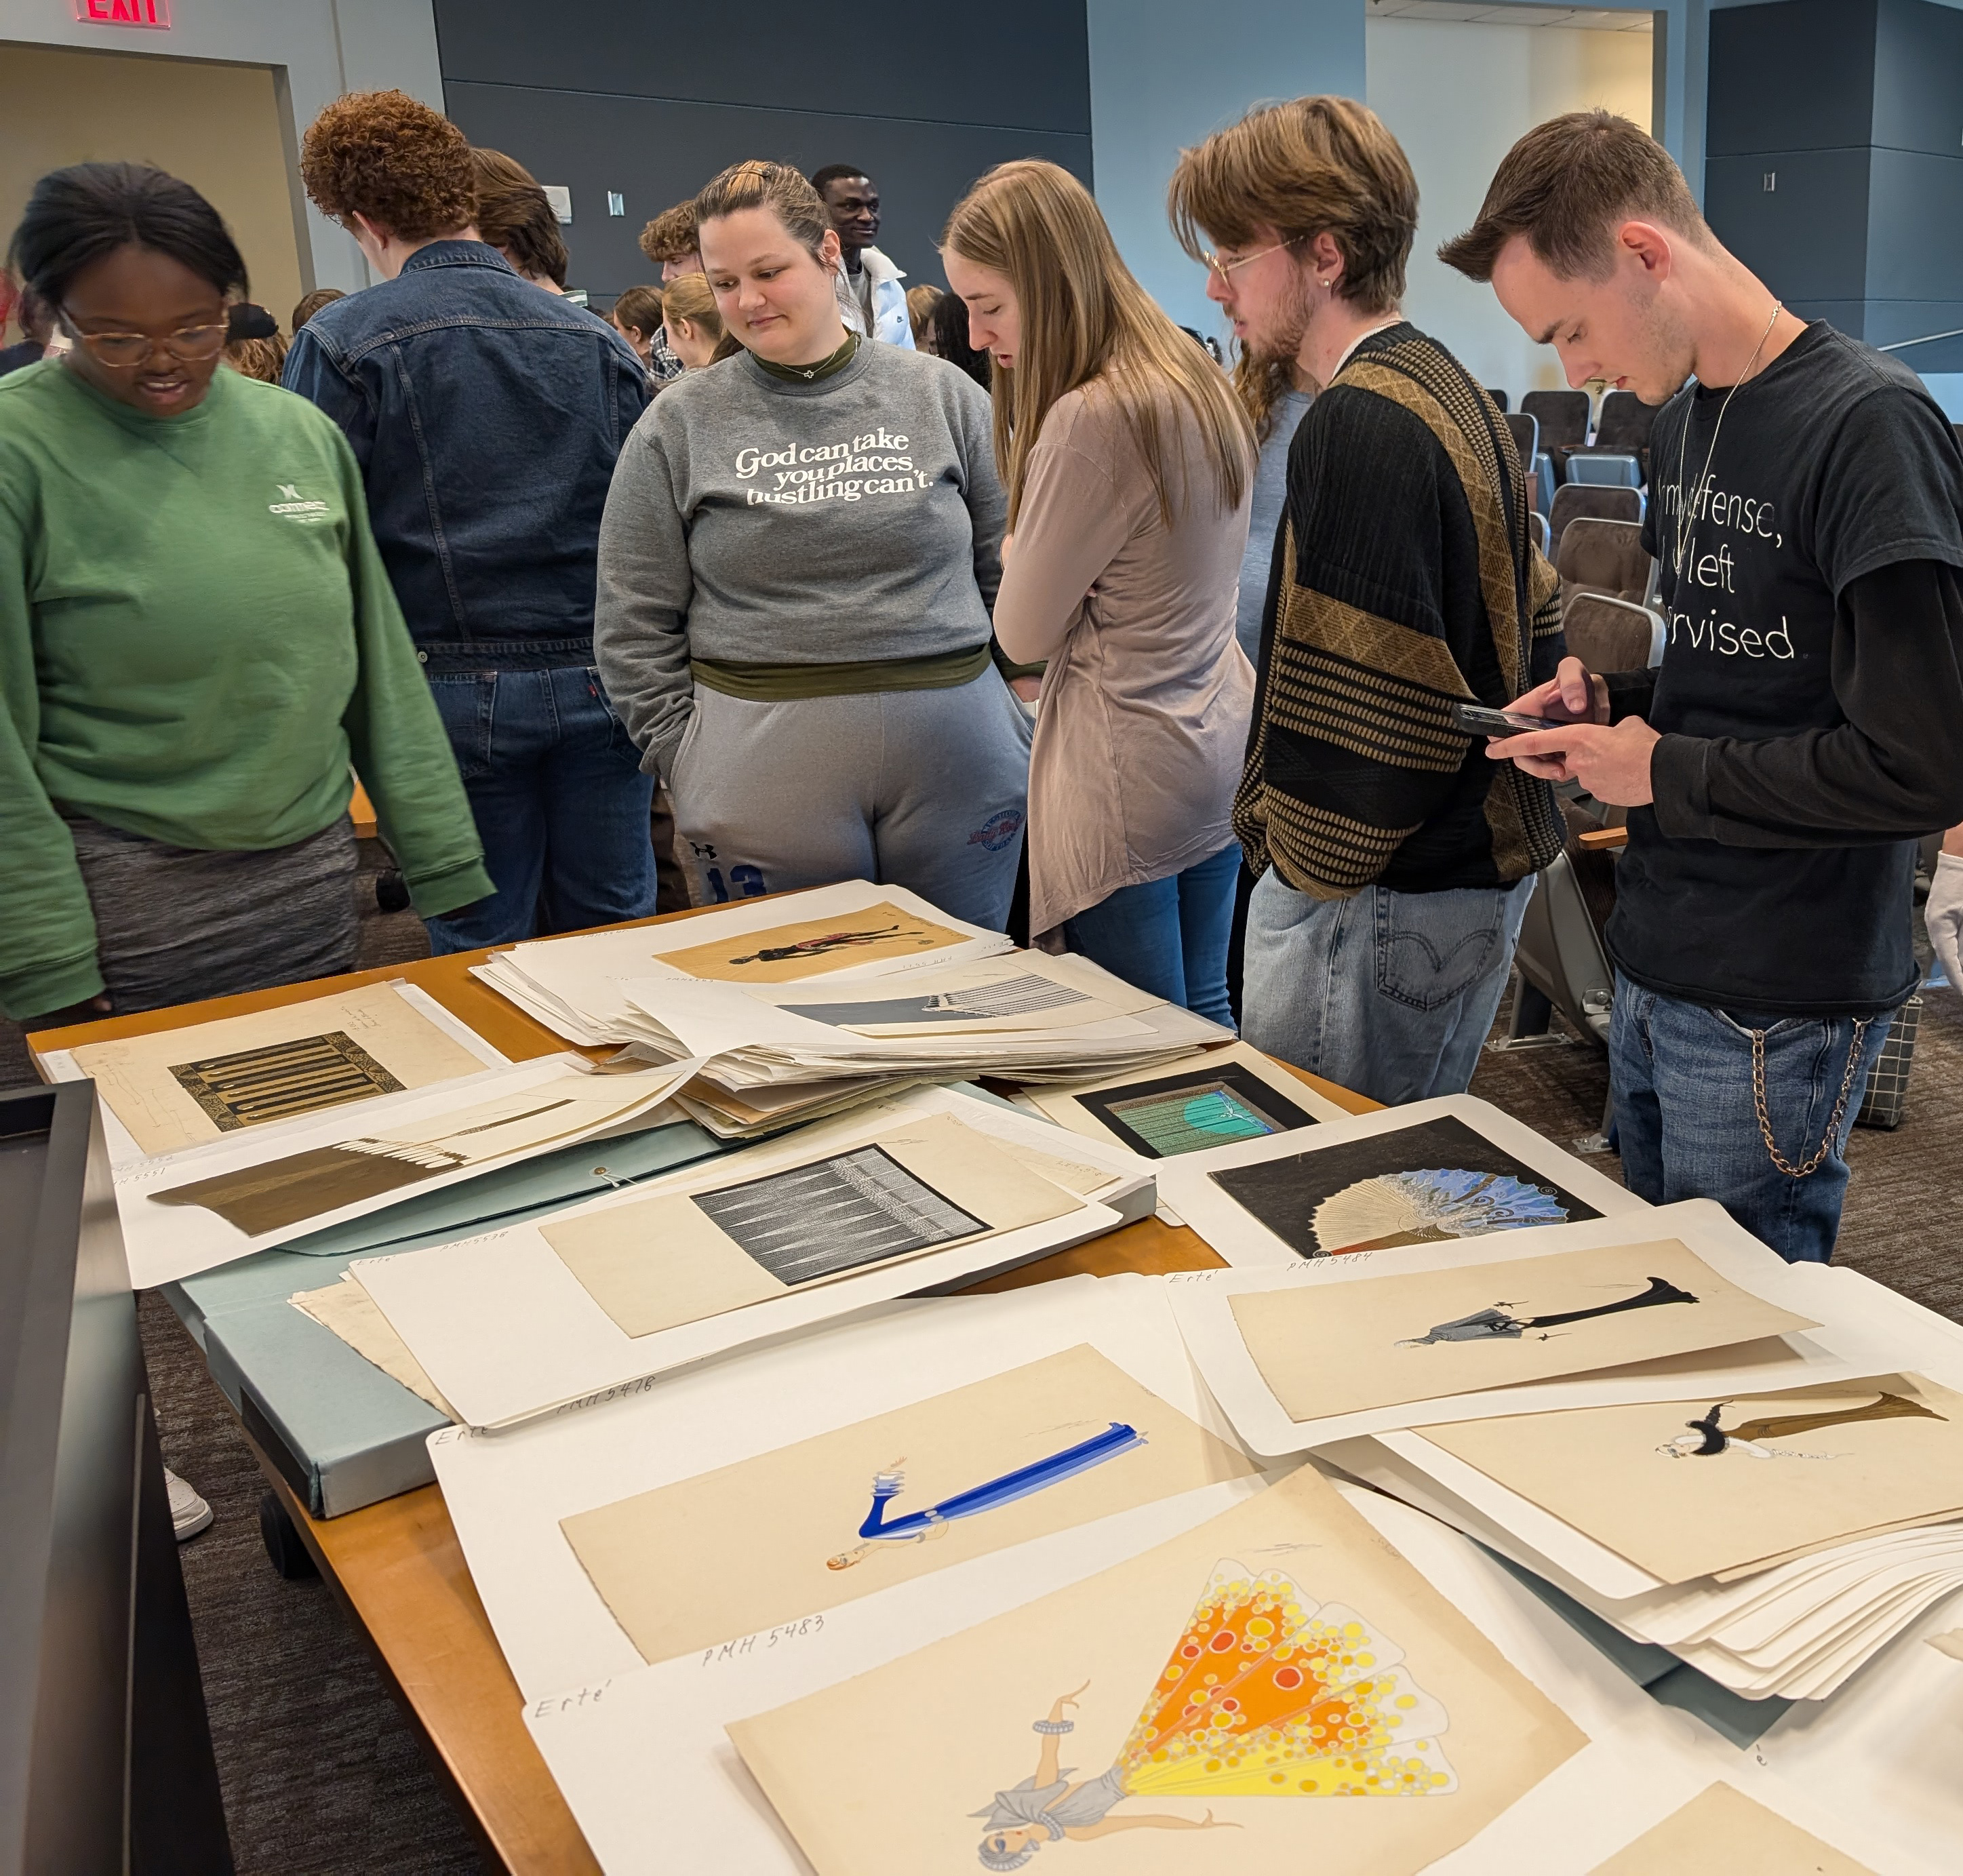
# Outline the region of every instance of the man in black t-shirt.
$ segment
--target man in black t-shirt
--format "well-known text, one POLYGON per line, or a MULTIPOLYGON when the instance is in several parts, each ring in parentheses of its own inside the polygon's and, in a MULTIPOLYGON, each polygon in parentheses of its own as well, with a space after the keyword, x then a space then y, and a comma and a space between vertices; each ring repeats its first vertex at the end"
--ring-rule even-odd
POLYGON ((1910 906, 1916 837, 1963 818, 1963 459, 1949 423, 1910 370, 1824 324, 1802 322, 1715 240, 1668 155, 1632 123, 1598 110, 1553 120, 1523 137, 1500 167, 1475 228, 1439 251, 1449 265, 1485 280, 1530 336, 1555 346, 1572 384, 1601 379, 1657 404, 1645 543, 1657 559, 1668 638, 1658 668, 1602 675, 1571 659, 1513 707, 1576 725, 1497 741, 1491 754, 1631 810, 1607 944, 1618 972, 1611 1048, 1619 1139, 1628 1186, 1652 1201, 1710 1196, 1791 1260, 1830 1257, 1846 1180, 1844 1141, 1893 1012, 1917 986, 1910 906))

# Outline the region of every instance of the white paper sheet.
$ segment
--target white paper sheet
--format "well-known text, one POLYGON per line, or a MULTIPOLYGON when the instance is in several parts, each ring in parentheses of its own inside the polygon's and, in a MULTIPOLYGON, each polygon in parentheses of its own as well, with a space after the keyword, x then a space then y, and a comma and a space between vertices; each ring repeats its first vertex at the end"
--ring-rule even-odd
POLYGON ((658 1381, 625 1398, 494 1433, 440 1433, 431 1439, 431 1459, 478 1589, 520 1687, 529 1695, 639 1669, 642 1660, 597 1593, 559 1528, 562 1518, 703 1474, 1088 1343, 1160 1398, 1231 1443, 1231 1432, 1198 1384, 1159 1290, 1144 1278, 1085 1276, 989 1296, 893 1303, 866 1318, 813 1330, 766 1351, 739 1353, 658 1381))
POLYGON ((962 943, 910 958, 846 966, 821 973, 828 980, 869 979, 990 956, 1012 948, 1007 937, 954 919, 903 888, 853 881, 757 901, 744 901, 671 924, 641 927, 521 944, 474 973, 541 1020, 551 1011, 559 1033, 575 1026, 584 1033, 569 1039, 591 1042, 632 1039, 622 1022, 629 1013, 620 986, 626 978, 664 977, 678 981, 695 981, 661 962, 664 953, 690 950, 721 939, 809 920, 847 916, 883 903, 965 936, 962 943))
POLYGON ((1829 1702, 1792 1708, 1759 1742, 1755 1755, 1792 1788, 1822 1793, 1841 1811, 1862 1819, 1901 1867, 1954 1876, 1963 1833, 1963 1663, 1927 1645, 1926 1638, 1963 1622, 1963 1594, 1954 1594, 1922 1615, 1829 1702))
MULTIPOLYGON (((1534 1509, 1531 1519, 1512 1516, 1505 1493, 1490 1484, 1464 1497, 1449 1487, 1468 1483, 1446 1466, 1420 1467, 1404 1455, 1422 1451, 1414 1441, 1391 1437, 1343 1442, 1321 1448, 1319 1455, 1407 1503, 1422 1507, 1550 1581, 1637 1640, 1662 1644, 1724 1685, 1754 1698, 1774 1693, 1801 1700, 1842 1700, 1907 1645, 1903 1635, 1923 1632, 1932 1603, 1949 1604, 1963 1566, 1963 1522, 1920 1527, 1854 1540, 1725 1583, 1711 1579, 1619 1598, 1604 1593, 1610 1580, 1596 1570, 1585 1580, 1571 1571, 1580 1537, 1534 1509)), ((1850 1345, 1865 1337, 1862 1360, 1853 1364, 1864 1375, 1904 1368, 1954 1387, 1963 1365, 1963 1330, 1853 1272, 1801 1264, 1792 1273, 1812 1294, 1811 1312, 1828 1319, 1831 1334, 1850 1345)))
MULTIPOLYGON (((809 1868, 728 1743, 723 1726, 860 1673, 1088 1573, 1086 1556, 1036 1559, 1031 1545, 1015 1554, 1017 1570, 953 1584, 943 1577, 938 1599, 889 1597, 842 1609, 820 1630, 754 1638, 750 1645, 588 1684, 527 1703, 526 1721, 608 1876, 665 1876, 671 1869, 729 1869, 759 1876, 809 1868)), ((1344 1497, 1595 1740, 1475 1840, 1433 1867, 1458 1876, 1577 1876, 1653 1821, 1644 1801, 1660 1794, 1683 1802, 1708 1780, 1708 1733, 1693 1720, 1658 1707, 1549 1610, 1458 1535, 1403 1506, 1341 1487, 1344 1497)), ((1150 1538, 1138 1519, 1122 1554, 1132 1554, 1200 1521, 1198 1505, 1154 1508, 1180 1516, 1150 1538)))
POLYGON ((1457 1420, 1629 1402, 1676 1401, 1697 1393, 1757 1392, 1844 1379, 1888 1367, 1884 1343, 1853 1329, 1794 1333, 1752 1347, 1786 1349, 1785 1356, 1743 1363, 1723 1349, 1657 1365, 1468 1394, 1301 1422, 1291 1420, 1261 1375, 1240 1333, 1228 1300, 1237 1293, 1348 1282, 1385 1274, 1460 1268, 1611 1244, 1680 1238, 1733 1284, 1798 1313, 1821 1317, 1828 1305, 1805 1266, 1787 1266, 1710 1200, 1692 1200, 1590 1221, 1305 1261, 1292 1257, 1289 1264, 1177 1273, 1166 1278, 1182 1332, 1203 1375, 1250 1450, 1272 1457, 1361 1436, 1457 1420))
POLYGON ((621 1025, 658 1050, 704 1058, 712 1079, 732 1089, 852 1073, 933 1073, 943 1078, 991 1072, 1011 1078, 1074 1079, 1107 1066, 1112 1071, 1174 1058, 1197 1045, 1228 1039, 1222 1026, 1131 986, 1083 958, 1020 951, 974 963, 917 972, 879 987, 738 985, 721 981, 647 978, 624 980, 620 987, 631 1012, 621 1025), (802 1013, 867 997, 882 1005, 979 997, 977 1010, 994 1008, 987 988, 1031 1006, 1027 1019, 1010 1015, 956 1023, 880 1023, 869 1033, 802 1013), (1045 1005, 1052 994, 1077 999, 1082 1020, 1060 1024, 1070 1010, 1045 1005))
MULTIPOLYGON (((459 1018, 417 986, 402 979, 388 984, 411 1007, 491 1069, 510 1066, 509 1058, 478 1035, 459 1018)), ((145 1162, 149 1158, 106 1103, 100 1104, 111 1165, 117 1168, 145 1162)), ((70 1051, 52 1050, 36 1058, 37 1064, 50 1079, 56 1082, 86 1078, 70 1051)), ((255 1139, 275 1137, 282 1128, 307 1125, 312 1116, 293 1122, 272 1123, 252 1130, 255 1139)), ((461 1085, 477 1077, 461 1077, 415 1091, 425 1093, 461 1085)), ((367 1103, 351 1103, 331 1111, 339 1113, 367 1110, 367 1103)), ((157 1164, 174 1163, 178 1154, 158 1156, 157 1164)))
MULTIPOLYGON (((623 1333, 533 1225, 521 1225, 444 1246, 357 1263, 356 1274, 453 1406, 471 1426, 501 1426, 732 1349, 807 1328, 895 1297, 952 1286, 1115 1228, 1122 1219, 1107 1203, 1091 1202, 1057 1219, 880 1265, 738 1311, 636 1339, 623 1333)), ((796 1163, 898 1117, 948 1113, 975 1131, 1104 1167, 1131 1159, 1008 1109, 934 1088, 806 1128, 782 1140, 594 1202, 581 1212, 639 1202, 657 1193, 702 1189, 796 1163)), ((1108 1196, 1116 1199, 1138 1188, 1129 1164, 1114 1169, 1108 1196)))
MULTIPOLYGON (((484 1173, 575 1143, 580 1135, 561 1136, 517 1152, 497 1155, 299 1221, 281 1229, 250 1235, 203 1207, 153 1203, 153 1194, 360 1135, 440 1121, 443 1116, 574 1074, 588 1077, 591 1065, 581 1057, 556 1055, 429 1088, 328 1111, 303 1123, 255 1130, 242 1143, 227 1141, 118 1169, 115 1178, 132 1281, 139 1289, 180 1279, 312 1231, 464 1183, 484 1173)), ((680 1063, 630 1077, 591 1077, 597 1087, 637 1097, 642 1117, 693 1073, 695 1064, 680 1063)), ((597 1138, 620 1129, 611 1119, 585 1136, 597 1138)))
MULTIPOLYGON (((1231 1266, 1291 1267, 1303 1263, 1302 1254, 1230 1197, 1212 1176, 1225 1169, 1258 1165, 1397 1132, 1434 1120, 1455 1119, 1534 1172, 1554 1182, 1606 1218, 1651 1209, 1619 1184, 1482 1099, 1462 1095, 1435 1098, 1191 1156, 1176 1157, 1158 1164, 1160 1189, 1180 1216, 1231 1266)), ((1498 1234, 1522 1247, 1552 1226, 1498 1234)))

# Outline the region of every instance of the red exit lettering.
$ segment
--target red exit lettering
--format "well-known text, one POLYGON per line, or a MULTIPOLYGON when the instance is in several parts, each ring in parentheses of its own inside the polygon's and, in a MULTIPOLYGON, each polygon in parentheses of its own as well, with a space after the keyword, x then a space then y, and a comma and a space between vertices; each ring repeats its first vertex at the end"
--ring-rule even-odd
POLYGON ((169 0, 73 0, 74 16, 79 22, 168 30, 171 24, 169 0))

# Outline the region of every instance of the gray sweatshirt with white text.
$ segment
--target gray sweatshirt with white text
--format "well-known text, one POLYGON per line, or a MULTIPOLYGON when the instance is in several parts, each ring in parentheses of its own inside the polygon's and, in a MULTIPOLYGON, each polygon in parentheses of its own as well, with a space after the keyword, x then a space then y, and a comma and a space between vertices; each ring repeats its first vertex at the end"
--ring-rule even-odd
POLYGON ((864 343, 844 367, 821 381, 788 383, 766 373, 746 352, 673 382, 646 410, 620 453, 600 533, 595 632, 597 658, 605 686, 652 773, 665 773, 693 710, 692 658, 747 664, 834 664, 911 658, 972 648, 989 640, 1006 505, 993 460, 989 396, 964 373, 946 362, 894 346, 864 343))

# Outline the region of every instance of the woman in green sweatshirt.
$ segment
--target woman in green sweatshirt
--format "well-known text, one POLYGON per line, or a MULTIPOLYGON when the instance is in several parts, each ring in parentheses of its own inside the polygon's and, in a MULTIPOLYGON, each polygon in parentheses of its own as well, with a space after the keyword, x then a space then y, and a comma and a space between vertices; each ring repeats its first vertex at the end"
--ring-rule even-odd
POLYGON ((0 1008, 23 1020, 141 1010, 349 970, 357 961, 350 761, 363 779, 419 914, 434 917, 486 896, 492 888, 453 759, 370 532, 357 464, 339 429, 305 399, 219 369, 229 298, 245 290, 244 263, 216 212, 189 186, 151 168, 92 163, 53 172, 37 184, 9 252, 13 265, 53 307, 74 350, 0 379, 0 1008))

